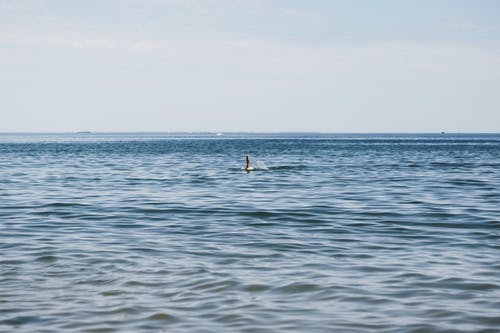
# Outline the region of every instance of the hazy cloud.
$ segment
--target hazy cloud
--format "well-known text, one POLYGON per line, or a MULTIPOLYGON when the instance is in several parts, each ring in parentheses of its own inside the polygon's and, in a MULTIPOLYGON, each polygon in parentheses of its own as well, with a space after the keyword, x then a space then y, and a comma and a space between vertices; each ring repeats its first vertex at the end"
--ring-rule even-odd
POLYGON ((500 27, 495 25, 488 24, 475 22, 450 22, 444 25, 451 30, 472 31, 499 31, 500 27))
POLYGON ((399 13, 389 0, 363 10, 349 2, 317 1, 313 6, 306 2, 291 8, 289 3, 274 1, 242 0, 115 0, 66 2, 50 0, 0 1, 0 90, 4 93, 0 102, 1 130, 64 130, 73 115, 89 120, 85 127, 100 130, 206 130, 212 127, 224 130, 297 130, 345 131, 368 130, 421 130, 430 126, 428 120, 440 119, 435 128, 450 128, 442 125, 455 121, 455 129, 480 128, 487 129, 500 122, 498 88, 500 84, 500 39, 490 21, 483 20, 482 6, 464 9, 432 1, 432 13, 415 6, 399 13), (22 126, 14 120, 22 117, 27 120, 22 126), (451 22, 441 27, 431 22, 451 22), (192 125, 191 119, 198 119, 198 125, 192 125))
POLYGON ((318 11, 314 10, 292 9, 287 9, 282 12, 282 15, 290 17, 294 17, 309 20, 323 20, 328 19, 326 15, 318 11))

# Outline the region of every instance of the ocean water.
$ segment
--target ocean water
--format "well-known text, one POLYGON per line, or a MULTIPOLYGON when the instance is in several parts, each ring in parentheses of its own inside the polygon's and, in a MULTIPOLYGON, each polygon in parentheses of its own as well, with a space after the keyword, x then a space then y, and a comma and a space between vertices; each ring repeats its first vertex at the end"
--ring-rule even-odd
POLYGON ((500 135, 394 135, 244 134, 165 134, 157 133, 115 134, 0 134, 0 332, 467 332, 500 332, 500 135), (242 170, 247 153, 260 169, 249 173, 242 170))

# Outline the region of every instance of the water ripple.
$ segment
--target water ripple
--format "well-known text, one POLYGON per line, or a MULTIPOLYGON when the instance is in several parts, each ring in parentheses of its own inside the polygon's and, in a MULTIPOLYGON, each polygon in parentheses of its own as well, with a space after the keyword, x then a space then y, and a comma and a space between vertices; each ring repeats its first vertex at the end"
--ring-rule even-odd
POLYGON ((500 325, 497 310, 500 306, 500 190, 500 139, 499 135, 439 136, 428 135, 306 136, 227 136, 223 138, 134 134, 82 136, 67 135, 9 136, 0 139, 0 332, 161 332, 497 332, 500 325), (245 153, 265 162, 267 169, 249 173, 241 171, 245 153))

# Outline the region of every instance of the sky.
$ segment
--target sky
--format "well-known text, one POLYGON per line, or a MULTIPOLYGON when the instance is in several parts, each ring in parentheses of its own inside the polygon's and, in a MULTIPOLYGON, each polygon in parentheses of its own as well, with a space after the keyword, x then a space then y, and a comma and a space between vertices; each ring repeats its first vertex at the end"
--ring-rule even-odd
POLYGON ((500 0, 148 0, 0 0, 0 132, 60 132, 89 131, 104 132, 159 131, 332 132, 500 132, 500 0))

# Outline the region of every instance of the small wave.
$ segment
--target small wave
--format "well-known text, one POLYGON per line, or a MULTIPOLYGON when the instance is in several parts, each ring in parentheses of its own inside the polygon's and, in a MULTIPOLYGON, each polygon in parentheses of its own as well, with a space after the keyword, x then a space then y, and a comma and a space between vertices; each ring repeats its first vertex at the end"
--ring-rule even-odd
POLYGON ((41 208, 53 208, 72 207, 86 207, 90 205, 82 203, 74 202, 51 202, 53 203, 49 203, 39 206, 41 208))
POLYGON ((270 289, 271 287, 270 285, 264 284, 249 284, 242 287, 241 288, 242 290, 250 293, 254 293, 266 291, 270 289))
POLYGON ((468 168, 473 167, 476 165, 474 163, 466 162, 433 162, 429 163, 430 166, 446 168, 468 168))
POLYGON ((35 259, 36 261, 49 263, 57 261, 58 258, 56 256, 50 255, 43 255, 35 259))
POLYGON ((306 293, 321 291, 322 287, 321 286, 317 284, 305 283, 294 282, 289 284, 284 285, 274 288, 274 292, 275 291, 279 293, 289 294, 306 293))
POLYGON ((453 185, 465 186, 470 185, 476 185, 481 186, 488 185, 488 183, 484 181, 476 179, 452 179, 449 183, 453 185))
POLYGON ((175 316, 165 313, 157 313, 153 315, 152 315, 147 318, 147 320, 158 321, 177 321, 177 319, 175 316))
POLYGON ((268 169, 270 170, 299 170, 306 169, 309 167, 306 165, 282 165, 278 166, 273 166, 268 169))
POLYGON ((23 315, 10 318, 6 319, 0 322, 0 324, 5 324, 15 326, 15 327, 23 325, 32 324, 39 324, 45 321, 42 317, 38 316, 34 316, 23 315))
POLYGON ((255 169, 260 170, 268 170, 268 168, 265 163, 259 160, 256 160, 254 163, 254 165, 255 169))
MULTIPOLYGON (((265 171, 270 169, 267 168, 263 169, 255 167, 254 168, 252 171, 265 171)), ((242 170, 246 171, 246 168, 244 167, 242 167, 237 170, 242 170)))

